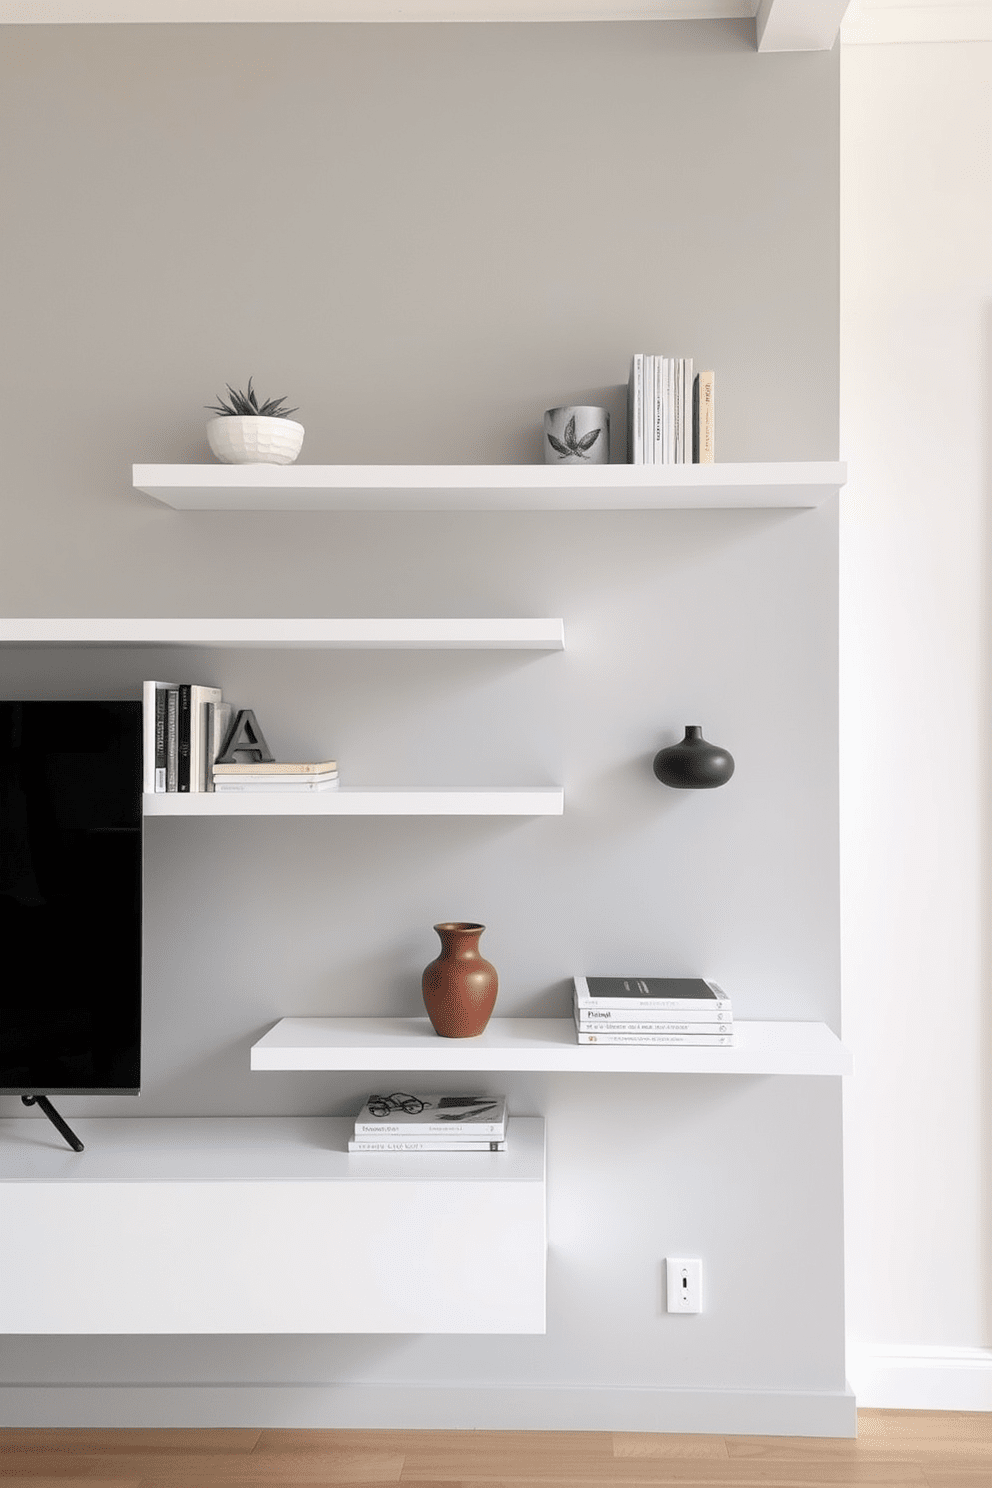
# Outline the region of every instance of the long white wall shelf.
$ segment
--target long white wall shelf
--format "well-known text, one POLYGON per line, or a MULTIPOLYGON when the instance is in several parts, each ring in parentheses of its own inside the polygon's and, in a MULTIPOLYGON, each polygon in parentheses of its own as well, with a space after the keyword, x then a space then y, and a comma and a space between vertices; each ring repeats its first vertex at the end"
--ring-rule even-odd
POLYGON ((252 1070, 511 1071, 804 1075, 821 1076, 850 1074, 853 1067, 850 1054, 826 1024, 814 1022, 734 1022, 735 1045, 713 1049, 693 1047, 581 1046, 576 1043, 573 1019, 493 1018, 481 1036, 469 1039, 446 1039, 435 1034, 427 1018, 283 1018, 251 1048, 252 1070))
POLYGON ((304 793, 144 793, 143 812, 146 817, 329 816, 561 816, 564 809, 564 790, 560 787, 469 789, 341 788, 324 792, 304 793))
POLYGON ((341 1118, 160 1118, 72 1120, 86 1151, 73 1154, 44 1119, 0 1120, 0 1334, 543 1333, 546 1260, 544 1122, 511 1114, 504 1153, 348 1155, 349 1120, 341 1118))
POLYGON ((708 465, 555 467, 528 465, 335 466, 305 465, 134 465, 134 488, 173 508, 195 510, 317 511, 322 510, 597 510, 816 507, 847 480, 844 462, 744 462, 708 465))
POLYGON ((563 621, 559 618, 342 618, 338 619, 274 618, 12 618, 0 619, 0 645, 181 646, 214 648, 377 649, 515 649, 557 651, 564 647, 563 621))

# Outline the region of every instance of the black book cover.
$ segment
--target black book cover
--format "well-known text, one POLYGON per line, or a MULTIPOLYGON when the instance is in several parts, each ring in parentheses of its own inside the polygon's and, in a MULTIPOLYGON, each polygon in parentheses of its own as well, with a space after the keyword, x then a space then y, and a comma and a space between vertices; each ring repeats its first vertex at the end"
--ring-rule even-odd
POLYGON ((705 980, 698 978, 629 978, 587 977, 588 994, 595 998, 618 998, 627 999, 643 997, 647 1003, 654 999, 699 1000, 705 1002, 718 1001, 717 996, 705 980))
POLYGON ((179 792, 190 792, 191 740, 191 684, 182 684, 179 689, 178 748, 178 776, 177 787, 179 792))

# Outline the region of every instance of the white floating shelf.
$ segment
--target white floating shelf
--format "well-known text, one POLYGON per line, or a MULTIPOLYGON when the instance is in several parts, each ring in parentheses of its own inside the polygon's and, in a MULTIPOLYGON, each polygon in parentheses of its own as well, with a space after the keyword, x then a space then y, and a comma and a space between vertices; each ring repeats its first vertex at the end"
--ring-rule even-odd
POLYGON ((561 816, 564 809, 564 788, 422 789, 387 788, 371 789, 344 787, 324 792, 302 793, 144 793, 143 812, 146 817, 325 816, 561 816))
POLYGON ((346 465, 134 465, 134 488, 176 509, 282 511, 357 510, 597 510, 816 507, 846 481, 845 463, 820 461, 657 466, 610 465, 582 467, 511 465, 350 466, 346 465))
POLYGON ((469 1039, 444 1039, 435 1034, 427 1018, 283 1018, 250 1049, 252 1070, 511 1071, 815 1075, 844 1075, 852 1072, 851 1056, 826 1024, 814 1022, 734 1022, 735 1045, 722 1048, 577 1045, 573 1019, 493 1018, 482 1035, 469 1039))
POLYGON ((0 620, 0 645, 164 646, 321 649, 495 649, 563 650, 564 641, 562 619, 494 618, 342 618, 338 619, 252 618, 9 618, 0 620))
POLYGON ((348 1155, 350 1121, 344 1118, 107 1118, 72 1120, 86 1151, 73 1153, 43 1118, 0 1120, 0 1334, 543 1333, 546 1265, 544 1123, 539 1118, 511 1115, 504 1153, 348 1155), (452 1235, 471 1236, 471 1245, 452 1244, 452 1235))

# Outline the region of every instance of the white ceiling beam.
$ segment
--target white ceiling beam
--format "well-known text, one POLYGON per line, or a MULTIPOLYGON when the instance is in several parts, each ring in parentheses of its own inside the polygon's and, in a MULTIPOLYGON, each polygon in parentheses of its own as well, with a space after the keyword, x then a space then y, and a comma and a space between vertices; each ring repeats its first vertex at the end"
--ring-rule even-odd
POLYGON ((836 40, 849 0, 760 0, 755 17, 757 48, 763 52, 815 50, 830 50, 836 40))

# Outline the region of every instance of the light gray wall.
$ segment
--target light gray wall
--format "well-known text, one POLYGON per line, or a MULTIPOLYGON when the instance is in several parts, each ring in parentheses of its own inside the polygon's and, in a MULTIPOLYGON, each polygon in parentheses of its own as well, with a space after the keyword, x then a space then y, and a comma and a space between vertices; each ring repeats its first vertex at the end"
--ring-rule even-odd
MULTIPOLYGON (((623 385, 633 349, 689 354, 716 369, 720 459, 834 458, 837 438, 837 55, 756 56, 747 23, 631 25, 4 28, 0 48, 0 131, 5 212, 2 381, 16 434, 4 456, 0 582, 6 614, 564 615, 564 656, 13 652, 0 657, 6 695, 133 694, 145 674, 213 681, 257 713, 277 753, 332 751, 347 783, 565 783, 566 817, 539 821, 150 822, 147 827, 145 1113, 350 1112, 368 1083, 360 1077, 250 1075, 247 1046, 281 1014, 414 1011, 438 918, 480 918, 501 979, 500 1012, 565 1013, 572 971, 704 973, 725 983, 739 1016, 837 1020, 836 512, 369 515, 179 514, 130 491, 130 462, 206 459, 202 405, 252 373, 260 390, 300 404, 307 461, 536 461, 542 409, 566 401, 606 401, 614 411, 615 459, 623 459, 623 385), (691 721, 735 753, 738 773, 724 791, 669 793, 651 777, 650 756, 691 721)), ((549 1121, 550 1327, 545 1339, 8 1340, 5 1381, 293 1381, 834 1392, 843 1389, 839 1095, 832 1080, 513 1076, 491 1082, 549 1121), (710 1302, 701 1319, 668 1319, 660 1309, 660 1265, 666 1253, 703 1256, 710 1302), (774 1302, 756 1280, 771 1260, 781 1283, 774 1302)), ((133 1113, 133 1102, 65 1100, 67 1112, 133 1113)))

